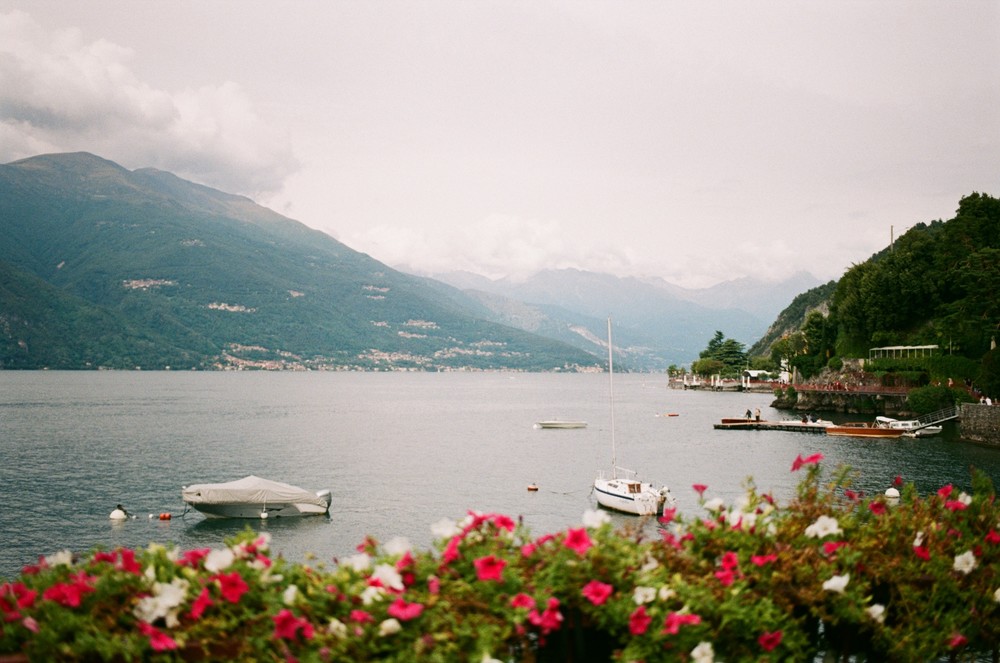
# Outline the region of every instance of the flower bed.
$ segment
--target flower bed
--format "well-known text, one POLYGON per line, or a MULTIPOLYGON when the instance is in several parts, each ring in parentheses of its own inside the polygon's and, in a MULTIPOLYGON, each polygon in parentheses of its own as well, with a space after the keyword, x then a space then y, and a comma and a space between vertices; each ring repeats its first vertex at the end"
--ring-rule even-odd
POLYGON ((580 527, 535 538, 508 515, 471 513, 461 522, 443 520, 433 526, 438 540, 431 551, 414 551, 403 541, 364 541, 355 556, 332 563, 293 563, 268 556, 268 537, 248 530, 223 548, 181 551, 154 544, 139 550, 97 551, 77 557, 67 552, 47 557, 0 586, 0 660, 396 660, 553 661, 578 660, 669 661, 811 660, 820 655, 885 660, 973 659, 1000 646, 1000 516, 990 479, 974 472, 971 496, 946 487, 924 498, 899 479, 900 499, 861 496, 850 490, 850 471, 842 467, 824 478, 817 455, 792 463, 804 475, 794 499, 782 506, 748 481, 745 496, 730 506, 710 497, 708 487, 696 485, 704 515, 686 520, 666 512, 657 537, 644 536, 641 528, 614 531, 605 513, 588 510, 580 527))

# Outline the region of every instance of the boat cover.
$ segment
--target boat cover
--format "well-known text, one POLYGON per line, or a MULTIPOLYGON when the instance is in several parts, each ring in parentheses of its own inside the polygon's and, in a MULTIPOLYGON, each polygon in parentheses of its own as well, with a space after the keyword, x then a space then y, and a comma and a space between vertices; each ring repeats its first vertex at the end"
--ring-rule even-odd
POLYGON ((196 484, 182 488, 182 499, 189 504, 223 504, 246 503, 252 504, 307 503, 327 508, 327 500, 315 493, 295 486, 250 475, 242 479, 224 483, 204 484, 196 484))

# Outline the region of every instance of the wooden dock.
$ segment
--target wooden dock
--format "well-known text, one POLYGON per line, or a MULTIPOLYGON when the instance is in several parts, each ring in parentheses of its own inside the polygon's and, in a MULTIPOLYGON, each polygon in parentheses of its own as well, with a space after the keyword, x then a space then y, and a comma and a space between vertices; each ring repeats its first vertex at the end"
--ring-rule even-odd
POLYGON ((714 424, 714 428, 720 430, 754 430, 777 431, 787 431, 825 434, 828 423, 804 423, 800 421, 791 420, 774 422, 770 421, 760 421, 732 418, 734 419, 723 419, 721 423, 714 424))

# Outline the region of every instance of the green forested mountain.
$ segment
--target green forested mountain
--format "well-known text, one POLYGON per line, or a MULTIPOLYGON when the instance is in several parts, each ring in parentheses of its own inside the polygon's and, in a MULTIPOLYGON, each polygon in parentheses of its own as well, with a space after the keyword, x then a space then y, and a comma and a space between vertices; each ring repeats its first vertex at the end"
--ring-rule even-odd
MULTIPOLYGON (((848 269, 839 281, 822 286, 800 296, 779 318, 766 339, 751 349, 752 353, 788 360, 807 376, 850 357, 868 358, 869 348, 904 345, 938 345, 938 358, 923 361, 916 367, 925 373, 937 370, 941 375, 972 380, 989 393, 1000 394, 1000 362, 994 346, 1000 331, 1000 200, 975 192, 961 200, 954 219, 915 224, 889 248, 848 269)), ((883 365, 887 369, 906 369, 906 361, 895 366, 883 365)))
POLYGON ((570 346, 487 321, 485 308, 458 290, 435 281, 405 275, 318 232, 264 208, 243 197, 226 194, 153 169, 131 171, 88 153, 40 156, 0 166, 0 348, 0 368, 335 368, 402 369, 501 368, 534 370, 573 369, 600 364, 599 358, 570 346))

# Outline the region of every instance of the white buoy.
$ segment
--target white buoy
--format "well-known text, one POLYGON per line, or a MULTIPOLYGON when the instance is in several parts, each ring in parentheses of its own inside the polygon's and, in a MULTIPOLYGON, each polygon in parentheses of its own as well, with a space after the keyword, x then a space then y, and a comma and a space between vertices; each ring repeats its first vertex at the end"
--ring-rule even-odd
POLYGON ((260 517, 262 520, 268 518, 268 512, 265 510, 264 510, 260 513, 260 517))
POLYGON ((110 513, 109 518, 113 520, 126 520, 128 516, 123 510, 117 508, 110 513))
POLYGON ((898 499, 900 495, 899 491, 893 487, 889 487, 885 492, 885 496, 888 498, 893 499, 893 498, 898 499))

